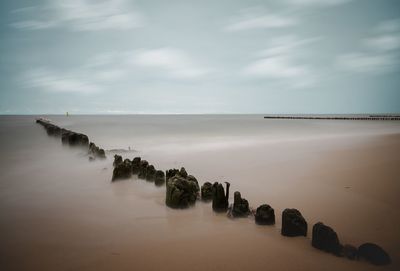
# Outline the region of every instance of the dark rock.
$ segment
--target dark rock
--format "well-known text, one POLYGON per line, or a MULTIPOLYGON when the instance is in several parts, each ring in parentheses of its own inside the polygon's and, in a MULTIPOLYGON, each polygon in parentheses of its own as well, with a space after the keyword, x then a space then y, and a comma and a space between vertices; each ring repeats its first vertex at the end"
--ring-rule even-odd
POLYGON ((92 142, 89 143, 89 148, 88 153, 94 157, 95 158, 99 158, 103 159, 106 158, 105 153, 105 151, 97 146, 92 142))
POLYGON ((89 140, 87 136, 83 134, 73 132, 64 130, 62 133, 62 143, 65 144, 72 146, 75 146, 88 147, 89 144, 89 140))
POLYGON ((187 180, 194 183, 196 188, 196 192, 199 192, 200 190, 198 182, 196 178, 192 175, 188 175, 186 178, 187 180))
POLYGON ((131 166, 131 161, 130 163, 129 159, 125 159, 124 162, 118 164, 114 167, 112 181, 114 181, 120 179, 126 179, 131 177, 132 173, 131 166))
POLYGON ((275 217, 274 210, 271 206, 267 204, 263 204, 257 208, 255 216, 255 222, 260 225, 271 225, 275 224, 275 217))
POLYGON ((184 178, 185 178, 189 175, 188 174, 185 168, 183 167, 182 166, 179 172, 180 176, 184 178))
POLYGON ((330 227, 320 222, 318 222, 313 226, 312 235, 312 246, 316 248, 336 255, 339 256, 342 250, 342 247, 340 243, 336 232, 330 227))
POLYGON ((282 214, 282 224, 281 233, 282 235, 291 237, 298 236, 307 236, 307 223, 300 212, 296 209, 285 209, 282 214))
POLYGON ((172 208, 186 208, 195 203, 198 193, 198 184, 192 180, 187 179, 182 177, 177 174, 166 181, 166 205, 172 208))
POLYGON ((212 184, 209 182, 207 182, 202 185, 204 186, 201 186, 201 199, 204 201, 208 201, 212 200, 212 184))
POLYGON ((145 160, 141 160, 139 166, 139 170, 138 177, 141 179, 145 179, 147 174, 147 168, 149 165, 149 163, 145 160))
POLYGON ((358 249, 358 257, 362 259, 364 259, 371 263, 375 265, 386 265, 391 263, 391 261, 390 257, 387 252, 377 245, 372 243, 366 243, 361 245, 358 249))
POLYGON ((165 180, 165 175, 163 171, 161 170, 157 170, 155 176, 155 185, 159 186, 164 184, 165 180))
POLYGON ((232 210, 232 213, 233 217, 246 217, 248 216, 250 212, 249 208, 249 204, 247 200, 241 197, 241 196, 240 192, 236 191, 234 194, 234 202, 232 210))
POLYGON ((123 161, 122 156, 116 154, 115 156, 114 154, 114 159, 113 166, 115 167, 123 163, 123 161))
POLYGON ((177 169, 170 169, 166 171, 166 180, 168 180, 170 178, 175 176, 175 175, 179 173, 179 170, 177 169))
POLYGON ((156 170, 154 166, 153 165, 149 165, 147 168, 146 173, 146 180, 149 181, 153 181, 155 180, 156 170))
POLYGON ((346 244, 346 245, 343 246, 342 253, 343 256, 351 260, 354 260, 358 258, 358 252, 357 248, 351 245, 346 244))
POLYGON ((226 212, 228 208, 229 204, 229 191, 230 183, 226 182, 226 195, 223 186, 221 183, 215 182, 212 187, 212 207, 214 211, 219 212, 226 212))
POLYGON ((138 174, 139 172, 140 165, 141 159, 141 157, 135 157, 132 161, 132 174, 138 174))

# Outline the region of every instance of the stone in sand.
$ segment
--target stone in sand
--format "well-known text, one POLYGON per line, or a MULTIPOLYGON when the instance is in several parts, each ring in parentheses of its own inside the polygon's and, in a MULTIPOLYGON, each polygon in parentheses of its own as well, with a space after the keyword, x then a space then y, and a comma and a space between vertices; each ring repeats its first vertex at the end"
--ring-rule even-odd
POLYGON ((173 177, 180 172, 178 171, 180 170, 173 168, 175 169, 170 169, 166 171, 166 178, 167 180, 172 177, 173 177))
POLYGON ((160 170, 157 170, 155 176, 155 185, 159 186, 164 184, 165 180, 165 176, 164 171, 160 170))
POLYGON ((282 214, 282 223, 281 234, 285 236, 293 237, 298 236, 307 236, 307 223, 300 212, 296 209, 285 209, 282 214))
POLYGON ((193 180, 187 179, 189 178, 184 178, 178 175, 176 175, 166 180, 166 205, 172 208, 186 208, 194 204, 197 198, 198 192, 198 184, 193 180))
POLYGON ((391 261, 390 257, 387 252, 377 245, 372 243, 365 243, 358 247, 358 254, 359 258, 364 259, 371 263, 375 265, 386 265, 391 263, 391 261))
POLYGON ((312 246, 318 249, 340 256, 342 250, 342 246, 339 241, 337 234, 332 228, 320 222, 318 222, 313 226, 312 235, 312 246))
POLYGON ((204 201, 208 201, 212 200, 212 184, 209 182, 205 182, 201 187, 201 199, 204 201))
POLYGON ((342 253, 343 256, 351 260, 354 260, 358 258, 358 249, 351 245, 347 244, 343 246, 342 253))
POLYGON ((241 197, 241 193, 237 191, 234 194, 234 205, 233 203, 232 213, 233 217, 246 217, 248 216, 250 212, 249 208, 249 204, 247 200, 241 197))
POLYGON ((140 165, 141 159, 141 157, 135 157, 132 161, 132 174, 138 174, 139 172, 140 165))
POLYGON ((146 180, 149 181, 153 181, 155 180, 156 170, 154 166, 153 165, 149 165, 147 168, 146 173, 146 180))
POLYGON ((229 191, 230 183, 226 182, 226 195, 223 186, 221 183, 215 182, 212 187, 212 207, 214 211, 219 212, 226 212, 229 206, 229 191))
POLYGON ((179 175, 184 178, 185 178, 189 175, 188 174, 185 168, 183 167, 182 166, 179 172, 179 175))
POLYGON ((123 159, 122 156, 116 154, 115 156, 114 154, 114 160, 113 165, 114 167, 118 166, 118 165, 123 163, 123 159))
POLYGON ((131 162, 128 160, 130 159, 125 159, 124 162, 123 162, 119 164, 114 167, 112 181, 118 180, 121 179, 126 179, 131 177, 132 173, 131 166, 131 162))
POLYGON ((145 179, 147 174, 147 168, 149 165, 149 163, 145 160, 141 160, 139 166, 139 168, 138 177, 142 179, 145 179))
POLYGON ((255 216, 255 222, 260 225, 271 225, 275 224, 275 217, 274 210, 271 206, 267 204, 263 204, 257 208, 255 216))
MULTIPOLYGON (((95 158, 99 158, 103 159, 106 158, 104 149, 102 149, 97 146, 92 142, 89 143, 89 148, 88 153, 94 157, 95 158)), ((122 158, 121 159, 122 161, 122 158)))

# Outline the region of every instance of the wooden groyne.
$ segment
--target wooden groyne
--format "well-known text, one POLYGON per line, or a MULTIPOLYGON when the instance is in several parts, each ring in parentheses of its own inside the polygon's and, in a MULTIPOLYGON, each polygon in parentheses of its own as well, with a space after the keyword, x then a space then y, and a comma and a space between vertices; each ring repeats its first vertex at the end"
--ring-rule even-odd
POLYGON ((310 116, 288 115, 284 115, 286 116, 278 115, 268 115, 263 117, 265 118, 263 119, 296 119, 317 120, 372 120, 376 121, 380 120, 381 121, 396 121, 400 120, 400 116, 396 115, 395 116, 387 115, 379 115, 357 116, 310 116))
MULTIPOLYGON (((119 154, 114 156, 112 181, 131 179, 132 174, 141 179, 152 182, 159 186, 165 183, 166 196, 165 203, 169 208, 180 209, 188 208, 196 203, 199 198, 205 202, 212 201, 212 208, 214 212, 225 212, 230 218, 254 218, 255 223, 259 225, 275 225, 275 211, 269 204, 262 204, 255 210, 251 208, 248 201, 243 197, 239 191, 234 191, 234 202, 230 205, 229 198, 230 183, 226 182, 226 191, 220 182, 205 182, 201 187, 194 175, 189 175, 184 167, 180 169, 171 169, 164 171, 158 170, 146 160, 139 157, 123 159, 119 154)), ((364 243, 358 247, 348 244, 342 244, 336 232, 329 226, 319 222, 312 226, 311 245, 315 248, 335 255, 339 257, 345 257, 351 260, 365 260, 375 265, 386 265, 391 263, 391 258, 383 248, 373 243, 364 243)), ((97 157, 106 159, 104 150, 91 143, 87 135, 71 131, 57 126, 45 119, 37 119, 36 122, 45 128, 48 135, 60 137, 63 144, 84 147, 93 160, 97 157)), ((308 223, 299 210, 286 208, 282 213, 281 235, 288 237, 307 236, 308 232, 308 223)))

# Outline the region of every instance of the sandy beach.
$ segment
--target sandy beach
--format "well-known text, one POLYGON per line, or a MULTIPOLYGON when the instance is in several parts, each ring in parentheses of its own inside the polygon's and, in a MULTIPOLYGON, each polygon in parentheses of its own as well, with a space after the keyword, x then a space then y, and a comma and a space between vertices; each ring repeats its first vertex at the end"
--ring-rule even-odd
POLYGON ((230 181, 232 203, 234 191, 240 191, 254 209, 265 202, 275 208, 276 226, 258 226, 252 218, 231 219, 213 212, 210 203, 197 202, 194 207, 184 210, 174 210, 165 206, 165 188, 133 177, 126 181, 111 182, 113 153, 107 153, 107 160, 91 162, 81 150, 63 147, 57 139, 48 137, 43 129, 34 123, 34 117, 2 117, 0 121, 1 166, 0 175, 0 230, 1 234, 0 259, 2 270, 279 270, 398 270, 400 266, 400 154, 400 122, 390 122, 266 120, 259 116, 243 116, 149 117, 72 117, 52 116, 48 117, 61 126, 85 133, 104 149, 130 148, 135 151, 120 153, 125 157, 142 156, 162 170, 183 166, 202 183, 209 181, 230 181), (313 224, 320 221, 330 226, 338 233, 341 243, 358 246, 366 242, 373 242, 383 247, 391 256, 392 264, 380 268, 363 261, 353 261, 320 251, 311 246, 311 229, 313 224), (281 214, 285 208, 298 208, 308 222, 308 236, 291 238, 280 236, 281 214))

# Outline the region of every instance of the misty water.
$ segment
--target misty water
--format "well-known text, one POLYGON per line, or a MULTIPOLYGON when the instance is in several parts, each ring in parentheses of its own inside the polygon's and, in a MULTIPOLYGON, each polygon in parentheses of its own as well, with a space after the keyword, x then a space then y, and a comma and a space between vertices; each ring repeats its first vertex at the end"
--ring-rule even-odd
POLYGON ((319 270, 327 265, 344 270, 374 270, 373 266, 360 262, 353 262, 315 250, 310 246, 310 238, 283 238, 280 234, 280 214, 284 208, 299 208, 309 223, 309 227, 321 220, 332 226, 345 241, 357 245, 366 241, 374 241, 386 247, 394 259, 394 264, 384 269, 398 268, 399 220, 399 192, 398 175, 400 122, 391 121, 264 120, 261 115, 133 115, 125 116, 45 116, 58 126, 86 134, 90 140, 106 150, 107 159, 90 162, 85 150, 63 146, 59 138, 49 137, 41 126, 35 123, 35 116, 0 116, 0 146, 2 154, 0 160, 0 228, 2 244, 0 253, 5 270, 76 270, 144 269, 153 270, 186 266, 192 270, 227 268, 231 270, 260 269, 264 266, 319 270), (228 219, 225 215, 212 213, 210 203, 197 202, 195 206, 186 210, 173 210, 165 206, 165 188, 136 178, 111 183, 113 156, 116 152, 126 158, 140 156, 161 170, 184 167, 202 183, 209 181, 230 181, 232 192, 238 190, 254 209, 264 202, 274 207, 277 219, 275 226, 264 227, 255 225, 252 219, 228 219), (389 213, 395 217, 384 217, 389 213))

